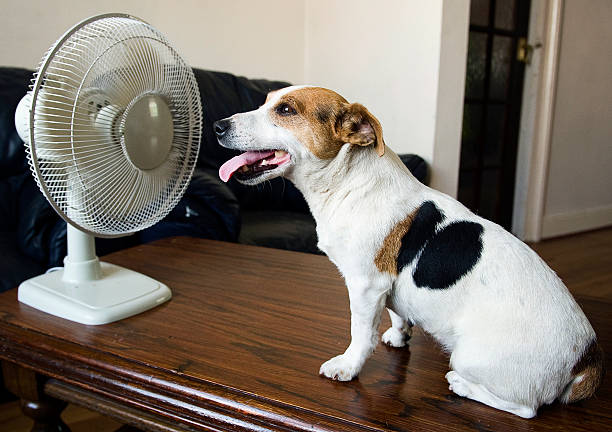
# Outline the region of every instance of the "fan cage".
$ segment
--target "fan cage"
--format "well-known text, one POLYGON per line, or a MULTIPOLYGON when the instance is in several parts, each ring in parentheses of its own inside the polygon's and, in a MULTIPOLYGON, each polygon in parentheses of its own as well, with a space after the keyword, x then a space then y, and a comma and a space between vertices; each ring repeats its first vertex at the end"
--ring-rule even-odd
POLYGON ((32 98, 30 114, 30 141, 26 148, 29 165, 40 189, 57 212, 69 223, 87 233, 102 237, 115 237, 129 234, 150 227, 165 217, 179 201, 187 188, 197 161, 201 138, 202 110, 198 87, 193 72, 162 34, 144 21, 125 14, 108 14, 88 19, 72 28, 49 49, 32 81, 32 98), (125 149, 122 133, 123 115, 133 101, 150 94, 156 96, 167 104, 172 116, 173 137, 170 150, 165 160, 157 167, 146 170, 140 169, 131 162, 125 149))

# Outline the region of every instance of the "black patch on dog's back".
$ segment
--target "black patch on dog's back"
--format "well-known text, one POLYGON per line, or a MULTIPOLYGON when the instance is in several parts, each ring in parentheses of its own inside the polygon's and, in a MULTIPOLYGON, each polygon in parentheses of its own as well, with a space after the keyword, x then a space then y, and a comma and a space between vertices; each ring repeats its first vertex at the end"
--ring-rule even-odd
POLYGON ((421 206, 416 213, 409 230, 403 237, 401 241, 401 245, 397 259, 397 273, 399 274, 403 268, 411 263, 415 258, 420 250, 424 247, 428 240, 435 234, 436 226, 445 218, 432 201, 425 201, 421 206))
POLYGON ((444 289, 453 285, 473 268, 480 258, 482 251, 482 244, 481 235, 483 231, 482 225, 473 222, 461 221, 452 223, 442 229, 426 244, 420 257, 413 275, 414 282, 419 287, 427 287, 433 289, 444 289))

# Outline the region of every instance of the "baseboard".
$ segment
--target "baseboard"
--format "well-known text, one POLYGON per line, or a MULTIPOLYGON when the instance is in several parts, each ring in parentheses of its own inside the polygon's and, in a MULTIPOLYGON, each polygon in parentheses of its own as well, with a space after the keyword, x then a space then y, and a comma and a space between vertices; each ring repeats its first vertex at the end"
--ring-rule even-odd
POLYGON ((590 230, 612 225, 612 206, 607 206, 592 208, 571 212, 544 215, 542 226, 542 238, 548 238, 590 230))

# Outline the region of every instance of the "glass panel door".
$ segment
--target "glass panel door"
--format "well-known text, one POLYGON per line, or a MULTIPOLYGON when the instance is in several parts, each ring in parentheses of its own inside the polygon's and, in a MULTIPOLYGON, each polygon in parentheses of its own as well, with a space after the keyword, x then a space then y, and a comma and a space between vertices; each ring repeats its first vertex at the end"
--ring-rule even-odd
POLYGON ((458 199, 476 213, 509 229, 511 223, 516 159, 524 70, 525 64, 516 58, 520 39, 526 37, 530 5, 528 0, 472 0, 471 5, 461 152, 458 199))

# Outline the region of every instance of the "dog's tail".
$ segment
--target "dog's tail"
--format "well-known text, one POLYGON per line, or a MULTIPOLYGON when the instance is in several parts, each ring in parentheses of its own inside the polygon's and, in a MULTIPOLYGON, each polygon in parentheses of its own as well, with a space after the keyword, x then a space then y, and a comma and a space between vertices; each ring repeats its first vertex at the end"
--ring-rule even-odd
POLYGON ((604 358, 602 350, 595 340, 592 340, 585 350, 581 357, 572 369, 572 379, 565 388, 559 399, 562 403, 570 403, 591 397, 595 392, 602 382, 605 373, 604 366, 604 358))

